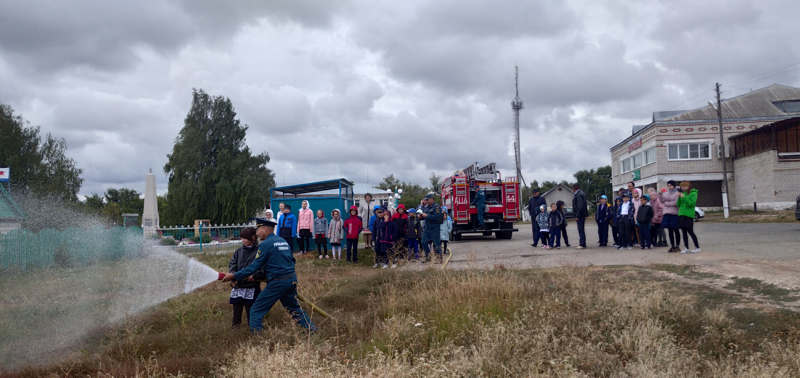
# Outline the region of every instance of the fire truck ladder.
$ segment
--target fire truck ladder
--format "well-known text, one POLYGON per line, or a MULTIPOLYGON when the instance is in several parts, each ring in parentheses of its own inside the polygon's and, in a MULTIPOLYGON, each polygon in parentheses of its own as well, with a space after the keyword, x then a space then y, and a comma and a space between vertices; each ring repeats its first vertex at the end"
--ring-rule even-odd
POLYGON ((469 222, 469 198, 468 185, 464 182, 458 183, 458 182, 453 185, 454 199, 462 198, 466 198, 467 204, 458 204, 455 206, 454 213, 457 223, 461 224, 465 224, 469 222))
POLYGON ((518 204, 520 200, 519 193, 516 193, 516 189, 518 186, 517 177, 509 177, 504 180, 503 187, 503 193, 506 197, 505 206, 506 218, 509 219, 519 220, 519 206, 518 204), (512 197, 516 200, 513 202, 508 201, 509 196, 514 196, 512 197))

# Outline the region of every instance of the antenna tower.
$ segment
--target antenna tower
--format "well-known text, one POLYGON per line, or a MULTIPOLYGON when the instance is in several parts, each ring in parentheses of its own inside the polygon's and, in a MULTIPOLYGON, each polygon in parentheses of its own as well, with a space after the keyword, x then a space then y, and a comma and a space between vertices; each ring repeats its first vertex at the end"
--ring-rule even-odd
POLYGON ((514 99, 511 103, 512 109, 514 112, 514 149, 517 178, 523 183, 523 186, 527 186, 522 176, 521 169, 520 137, 520 126, 519 121, 520 111, 524 108, 522 100, 519 95, 518 84, 518 67, 515 65, 515 82, 516 94, 514 99))

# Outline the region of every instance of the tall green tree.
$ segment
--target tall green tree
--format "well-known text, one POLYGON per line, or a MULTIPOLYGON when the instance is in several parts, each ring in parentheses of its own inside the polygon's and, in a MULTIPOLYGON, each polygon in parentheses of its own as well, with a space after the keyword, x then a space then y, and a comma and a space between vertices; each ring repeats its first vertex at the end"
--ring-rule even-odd
POLYGON ((246 221, 268 202, 270 188, 274 186, 274 173, 266 167, 270 157, 265 152, 254 156, 244 142, 248 125, 242 125, 237 118, 231 100, 221 96, 211 96, 201 90, 194 89, 192 104, 164 169, 168 176, 168 206, 161 224, 190 224, 195 219, 210 219, 212 223, 230 223, 246 221))
MULTIPOLYGON (((610 166, 605 166, 595 169, 578 171, 574 175, 583 192, 585 192, 588 200, 594 202, 601 195, 613 196, 611 183, 612 175, 610 166)), ((613 202, 613 197, 609 200, 613 202)))
POLYGON ((403 204, 407 209, 412 208, 417 208, 426 194, 432 191, 432 188, 426 187, 413 183, 407 183, 395 178, 393 174, 390 174, 383 179, 376 187, 383 190, 389 189, 402 188, 403 192, 399 201, 398 204, 403 204))
POLYGON ((39 197, 57 201, 76 202, 78 193, 84 180, 80 177, 82 170, 75 167, 75 161, 68 157, 66 142, 63 138, 56 138, 49 133, 44 137, 40 137, 40 127, 32 126, 19 115, 14 115, 13 109, 8 105, 0 104, 0 166, 11 168, 11 176, 12 188, 16 193, 30 193, 39 197))
POLYGON ((432 191, 437 193, 441 191, 440 190, 439 185, 443 178, 442 176, 438 176, 433 172, 432 171, 429 177, 429 183, 430 181, 432 191))

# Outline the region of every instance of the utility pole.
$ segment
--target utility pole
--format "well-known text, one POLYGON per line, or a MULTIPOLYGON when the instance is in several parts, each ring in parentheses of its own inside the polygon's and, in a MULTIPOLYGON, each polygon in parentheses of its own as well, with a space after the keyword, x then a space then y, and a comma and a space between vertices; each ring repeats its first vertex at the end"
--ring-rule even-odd
MULTIPOLYGON (((516 94, 511 104, 515 116, 514 127, 514 139, 515 137, 514 148, 516 169, 516 173, 519 181, 522 182, 523 186, 526 186, 521 171, 520 133, 520 125, 519 121, 520 111, 524 108, 523 103, 519 95, 518 84, 518 67, 515 65, 515 82, 516 94)), ((523 202, 519 192, 517 194, 520 213, 523 211, 523 202)))
POLYGON ((724 185, 722 189, 722 198, 723 202, 724 218, 729 218, 728 188, 729 186, 727 172, 727 148, 723 133, 722 113, 720 91, 720 84, 716 82, 716 95, 717 105, 716 107, 718 119, 720 139, 720 148, 723 167, 723 171, 724 185))

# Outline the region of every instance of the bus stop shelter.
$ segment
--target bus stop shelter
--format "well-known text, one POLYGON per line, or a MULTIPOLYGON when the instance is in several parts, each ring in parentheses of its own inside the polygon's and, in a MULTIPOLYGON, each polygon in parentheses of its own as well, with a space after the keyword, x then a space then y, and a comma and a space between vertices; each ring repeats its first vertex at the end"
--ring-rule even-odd
MULTIPOLYGON (((307 200, 311 209, 314 211, 315 219, 317 210, 323 210, 325 218, 330 222, 332 217, 331 213, 335 208, 340 211, 342 219, 346 219, 348 215, 348 210, 354 203, 353 183, 343 178, 324 181, 272 188, 270 191, 270 206, 276 214, 274 218, 278 218, 277 212, 279 207, 279 203, 283 203, 291 206, 291 211, 297 218, 303 200, 307 200)), ((296 250, 295 246, 291 247, 296 250)), ((314 244, 313 248, 317 248, 314 244)))

